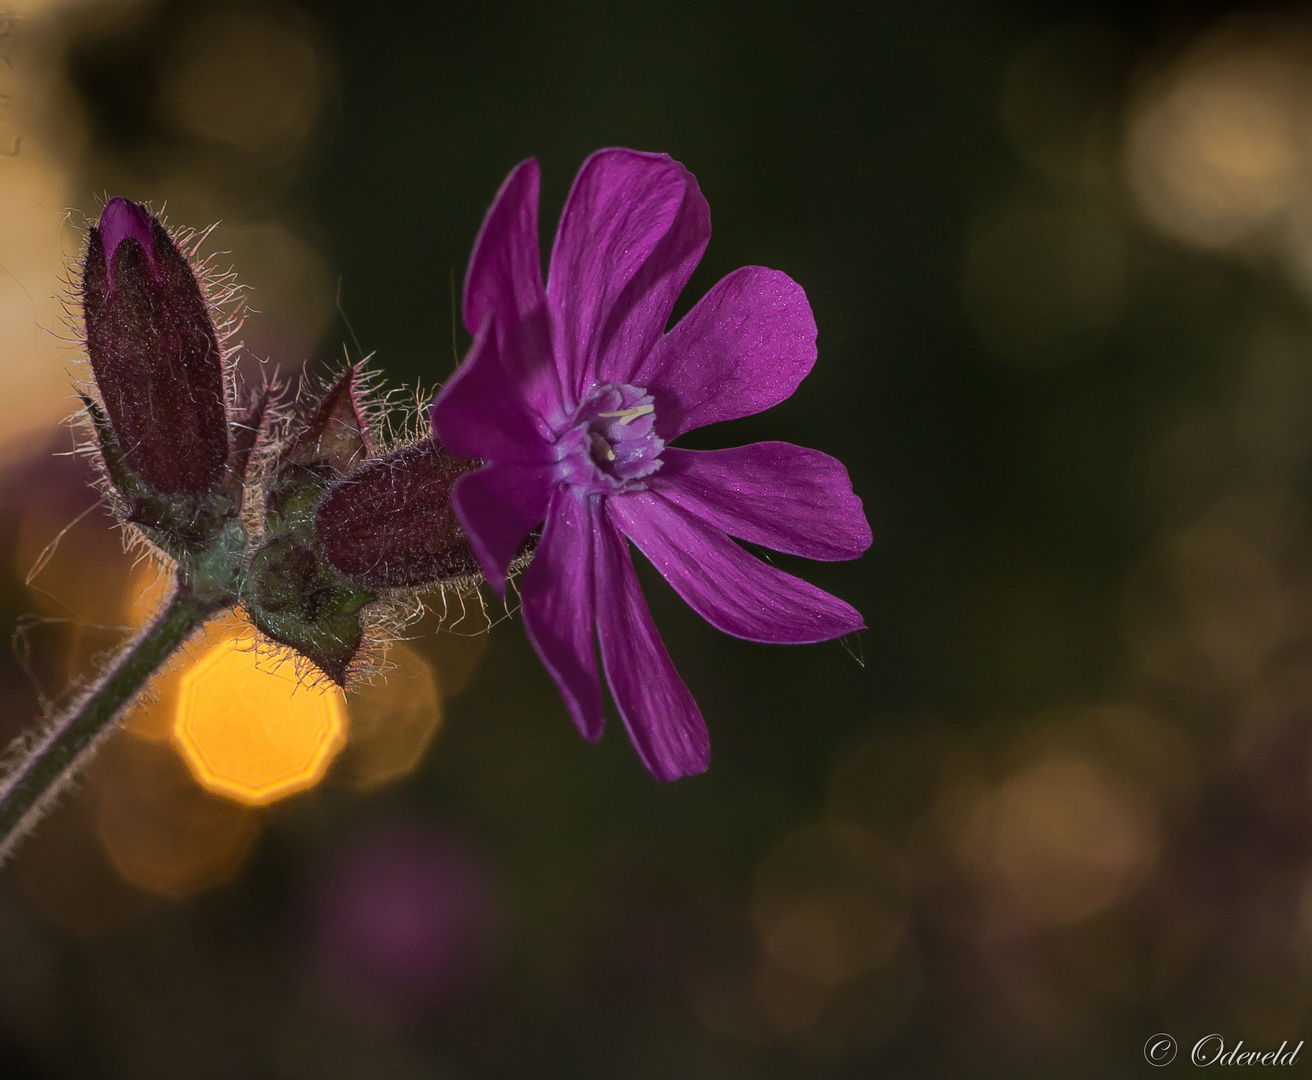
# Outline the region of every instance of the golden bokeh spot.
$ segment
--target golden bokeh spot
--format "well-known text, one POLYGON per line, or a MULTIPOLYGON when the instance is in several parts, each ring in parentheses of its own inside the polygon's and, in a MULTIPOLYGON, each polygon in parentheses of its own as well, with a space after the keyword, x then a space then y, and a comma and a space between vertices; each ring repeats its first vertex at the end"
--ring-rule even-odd
POLYGON ((342 756, 336 775, 358 790, 370 789, 406 775, 417 766, 441 726, 443 715, 442 700, 434 670, 427 661, 406 644, 396 644, 387 653, 387 662, 395 667, 349 698, 351 729, 350 745, 342 756))
POLYGON ((872 833, 853 825, 836 823, 799 829, 789 834, 759 866, 750 911, 764 954, 774 966, 816 986, 831 988, 882 966, 891 958, 904 936, 909 915, 905 870, 894 854, 872 833))
POLYGON ((1014 202, 976 227, 967 244, 963 269, 963 296, 967 311, 983 343, 996 355, 1023 365, 1050 365, 1090 353, 1102 339, 1099 334, 1118 320, 1126 301, 1126 246, 1118 210, 1113 204, 1093 199, 1038 200, 1027 197, 1014 202))
POLYGON ((307 684, 298 678, 290 650, 256 653, 248 637, 231 633, 202 654, 180 677, 173 740, 196 780, 208 790, 250 805, 262 805, 315 786, 345 743, 347 718, 343 694, 335 687, 307 684))
POLYGON ((1141 882, 1156 859, 1161 841, 1154 807, 1132 784, 1122 780, 1087 756, 1055 749, 1038 758, 978 801, 964 836, 971 858, 993 888, 994 899, 1012 911, 1035 922, 1056 925, 1073 923, 1099 913, 1126 898, 1141 882))
POLYGON ((487 649, 489 638, 488 633, 464 634, 443 630, 441 619, 434 614, 426 617, 415 627, 416 647, 422 647, 425 658, 432 664, 442 699, 448 700, 462 693, 470 681, 487 649))
MULTIPOLYGON (((204 626, 164 669, 152 676, 145 694, 134 705, 125 718, 124 726, 133 736, 155 742, 168 742, 172 734, 180 678, 198 653, 241 629, 242 625, 235 615, 228 613, 204 626)), ((168 569, 149 559, 142 559, 135 565, 127 587, 122 595, 120 618, 124 624, 135 628, 146 625, 163 606, 172 590, 172 576, 168 569)))
POLYGON ((38 50, 17 50, 12 64, 0 63, 0 199, 6 211, 0 217, 0 251, 4 251, 4 267, 0 277, 0 341, 6 361, 0 367, 0 394, 9 407, 0 414, 0 457, 7 460, 27 454, 34 439, 43 439, 69 410, 66 349, 55 338, 63 313, 65 257, 76 251, 59 208, 70 203, 69 180, 55 144, 65 125, 45 88, 55 82, 33 54, 38 50))
POLYGON ((182 899, 231 879, 243 865, 261 830, 258 812, 200 789, 170 746, 130 737, 116 739, 106 750, 107 767, 95 809, 95 828, 106 855, 124 880, 148 892, 170 899, 182 899))
MULTIPOLYGON (((228 639, 240 640, 245 647, 253 647, 256 637, 255 629, 235 611, 228 611, 208 622, 191 637, 182 650, 174 654, 164 668, 153 675, 145 693, 128 714, 123 725, 134 736, 150 741, 166 743, 173 740, 182 678, 195 666, 197 659, 228 639)), ((139 568, 128 596, 139 599, 136 609, 128 615, 127 622, 134 627, 144 625, 163 604, 164 599, 173 586, 167 574, 157 580, 151 576, 152 572, 139 568)))
POLYGON ((808 1028, 819 1018, 831 996, 831 987, 818 984, 805 977, 771 963, 762 963, 756 972, 754 988, 762 1012, 775 1032, 786 1035, 796 1035, 808 1028))
POLYGON ((110 517, 94 505, 95 495, 82 487, 80 478, 56 476, 35 461, 30 485, 41 491, 41 497, 30 496, 18 525, 11 564, 16 577, 29 582, 25 603, 50 622, 35 626, 29 641, 46 679, 80 680, 103 663, 103 657, 122 642, 121 581, 133 563, 123 550, 120 534, 109 527, 110 517))
POLYGON ((1305 213, 1309 151, 1303 132, 1312 113, 1312 82, 1305 73, 1312 54, 1312 35, 1303 22, 1279 20, 1266 22, 1243 19, 1224 24, 1199 40, 1171 68, 1146 81, 1129 110, 1125 144, 1125 164, 1130 187, 1147 218, 1162 231, 1204 248, 1226 248, 1264 234, 1273 239, 1290 230, 1289 212, 1305 213))
POLYGON ((30 581, 28 601, 40 614, 83 622, 113 624, 119 619, 121 599, 119 580, 123 569, 130 565, 122 552, 120 538, 109 530, 107 516, 94 512, 78 517, 95 498, 95 494, 79 492, 75 500, 35 499, 22 510, 9 567, 19 580, 30 581))
POLYGON ((114 930, 140 916, 152 906, 150 898, 128 884, 114 866, 97 835, 95 822, 96 796, 107 773, 114 782, 112 763, 108 757, 113 741, 91 764, 82 787, 53 811, 21 846, 8 873, 18 885, 27 901, 43 920, 85 938, 97 937, 114 930))
POLYGON ((188 131, 249 153, 277 156, 294 154, 313 128, 323 94, 327 60, 314 38, 312 24, 291 10, 236 10, 218 5, 197 15, 179 36, 161 71, 161 108, 188 131))
POLYGON ((120 598, 121 611, 120 618, 128 625, 134 627, 143 626, 161 610, 173 592, 173 568, 150 557, 145 557, 137 560, 133 567, 129 583, 120 598))

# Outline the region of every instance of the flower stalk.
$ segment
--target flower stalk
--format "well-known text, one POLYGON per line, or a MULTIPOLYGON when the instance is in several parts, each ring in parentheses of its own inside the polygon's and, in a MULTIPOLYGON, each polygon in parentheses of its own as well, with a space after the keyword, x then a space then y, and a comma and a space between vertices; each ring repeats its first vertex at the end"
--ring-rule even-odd
POLYGON ((711 626, 746 640, 792 645, 829 640, 863 628, 852 605, 751 556, 736 540, 819 560, 856 559, 871 543, 870 527, 843 465, 822 452, 777 442, 706 452, 672 446, 688 430, 761 412, 791 396, 816 360, 816 325, 803 289, 781 272, 746 266, 723 279, 668 331, 673 306, 710 240, 710 211, 692 174, 666 155, 612 148, 589 157, 570 192, 544 281, 537 247, 538 165, 530 159, 514 169, 489 211, 471 257, 462 308, 474 346, 428 410, 432 433, 389 441, 384 405, 359 365, 287 403, 269 386, 244 397, 235 377, 218 282, 142 205, 112 199, 88 238, 79 292, 95 392, 82 395, 101 485, 123 529, 177 569, 170 603, 72 707, 17 744, 0 771, 0 863, 74 779, 151 677, 208 617, 237 604, 261 634, 302 657, 305 672, 347 688, 361 680, 422 589, 470 590, 484 581, 504 597, 510 575, 527 567, 521 592, 525 630, 585 739, 603 733, 602 675, 640 759, 664 781, 703 771, 710 757, 703 716, 661 642, 637 582, 631 544, 711 626))
POLYGON ((304 659, 303 675, 347 687, 368 673, 387 635, 389 607, 402 589, 468 587, 478 566, 448 504, 454 481, 483 463, 454 458, 429 441, 389 447, 374 426, 367 375, 353 365, 332 382, 288 404, 268 384, 253 395, 241 395, 220 327, 233 325, 220 308, 225 293, 155 217, 139 204, 113 198, 89 234, 82 270, 80 296, 93 385, 82 396, 87 444, 112 510, 126 533, 175 569, 175 589, 166 607, 69 708, 16 742, 0 765, 0 864, 72 783, 151 679, 195 630, 218 612, 239 605, 258 631, 304 659), (397 471, 398 462, 420 463, 418 472, 397 471))
POLYGON ((77 778, 154 673, 162 668, 186 639, 210 617, 232 604, 232 598, 198 589, 185 582, 180 582, 167 606, 120 654, 106 672, 67 711, 47 723, 20 745, 0 778, 0 865, 6 860, 21 840, 77 778))

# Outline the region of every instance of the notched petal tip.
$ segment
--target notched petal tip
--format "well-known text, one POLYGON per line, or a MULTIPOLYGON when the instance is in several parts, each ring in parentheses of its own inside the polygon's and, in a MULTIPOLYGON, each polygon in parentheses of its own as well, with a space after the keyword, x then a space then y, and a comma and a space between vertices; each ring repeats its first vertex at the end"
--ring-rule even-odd
POLYGON ((839 638, 862 627, 863 621, 854 607, 814 586, 750 555, 723 533, 673 503, 649 492, 610 502, 607 509, 616 526, 635 543, 682 598, 707 621, 721 631, 746 640, 779 644, 806 644, 839 638))
POLYGON ((591 155, 580 169, 568 195, 552 249, 546 289, 565 383, 575 400, 596 380, 626 382, 662 334, 676 299, 702 256, 710 235, 710 210, 692 174, 670 156, 609 147, 591 155))
POLYGON ((597 597, 597 632, 604 669, 612 695, 636 752, 649 772, 658 779, 667 781, 703 772, 709 764, 709 738, 700 710, 675 668, 657 632, 639 586, 625 540, 618 530, 607 525, 596 531, 595 585, 597 597))
POLYGON ((730 535, 776 550, 823 561, 838 561, 858 558, 872 543, 872 533, 860 498, 855 494, 846 468, 836 459, 822 452, 780 442, 763 442, 730 449, 702 451, 667 448, 658 482, 652 486, 663 496, 697 518, 730 535))
POLYGON ((659 388, 661 435, 669 441, 695 428, 759 413, 789 398, 812 368, 817 358, 817 331, 813 313, 803 288, 782 272, 751 266, 740 268, 718 281, 653 348, 632 376, 635 384, 659 388))

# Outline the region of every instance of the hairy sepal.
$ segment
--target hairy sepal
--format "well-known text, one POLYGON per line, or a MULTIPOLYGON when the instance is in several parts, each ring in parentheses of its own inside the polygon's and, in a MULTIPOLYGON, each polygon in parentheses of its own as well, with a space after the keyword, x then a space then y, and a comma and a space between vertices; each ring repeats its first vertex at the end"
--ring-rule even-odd
POLYGON ((335 476, 335 470, 325 462, 287 462, 277 470, 266 496, 265 530, 262 543, 251 559, 242 603, 256 626, 269 637, 298 651, 338 685, 346 686, 364 637, 361 609, 376 597, 337 573, 323 556, 313 528, 315 506, 335 476))
POLYGON ((118 497, 116 509, 122 522, 136 526, 160 549, 178 561, 197 558, 229 529, 239 514, 240 491, 214 490, 203 496, 162 494, 145 483, 131 467, 119 444, 112 425, 101 407, 89 397, 82 396, 83 402, 95 436, 106 480, 118 497))

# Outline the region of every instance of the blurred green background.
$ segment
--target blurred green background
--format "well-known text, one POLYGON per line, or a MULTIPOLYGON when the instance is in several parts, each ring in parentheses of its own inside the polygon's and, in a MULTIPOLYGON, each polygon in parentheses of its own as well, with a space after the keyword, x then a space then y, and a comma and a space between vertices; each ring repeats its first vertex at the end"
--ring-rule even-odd
POLYGON ((711 206, 715 234, 677 313, 738 265, 778 267, 805 286, 820 328, 820 360, 795 397, 765 415, 694 433, 697 447, 785 438, 845 461, 875 529, 875 546, 853 564, 775 560, 857 605, 870 628, 856 640, 790 649, 738 643, 705 627, 652 572, 642 576, 662 636, 708 719, 714 756, 707 775, 663 786, 643 773, 618 726, 585 745, 512 617, 473 637, 424 631, 408 644, 438 703, 383 703, 320 787, 259 811, 226 803, 194 786, 166 742, 126 733, 0 878, 0 1077, 765 1080, 874 1077, 1117 1077, 1145 1072, 1144 1040, 1163 1030, 1180 1040, 1175 1075, 1205 1034, 1266 1051, 1312 1034, 1312 26, 1302 8, 1196 3, 1046 5, 983 0, 850 4, 739 3, 430 5, 140 0, 19 7, 0 27, 0 362, 0 624, 19 628, 0 664, 0 737, 14 736, 121 636, 142 581, 102 512, 82 518, 37 579, 25 581, 42 548, 95 500, 61 419, 78 350, 59 286, 105 196, 150 200, 175 226, 219 225, 203 248, 250 286, 243 370, 316 371, 369 352, 392 387, 439 384, 467 344, 452 307, 480 218, 509 168, 531 154, 542 162, 545 240, 581 160, 607 144, 668 152, 694 172, 711 206), (361 765, 386 728, 407 750, 380 772, 361 765))

